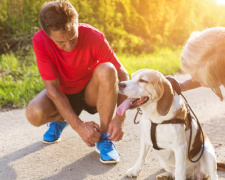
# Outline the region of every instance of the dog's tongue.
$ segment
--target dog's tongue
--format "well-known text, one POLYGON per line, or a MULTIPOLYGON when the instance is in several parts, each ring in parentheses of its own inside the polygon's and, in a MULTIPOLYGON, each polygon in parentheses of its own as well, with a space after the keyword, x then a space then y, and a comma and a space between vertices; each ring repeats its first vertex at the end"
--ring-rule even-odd
POLYGON ((125 100, 117 109, 117 114, 121 115, 122 116, 126 110, 128 110, 132 101, 136 99, 134 98, 129 98, 125 100))

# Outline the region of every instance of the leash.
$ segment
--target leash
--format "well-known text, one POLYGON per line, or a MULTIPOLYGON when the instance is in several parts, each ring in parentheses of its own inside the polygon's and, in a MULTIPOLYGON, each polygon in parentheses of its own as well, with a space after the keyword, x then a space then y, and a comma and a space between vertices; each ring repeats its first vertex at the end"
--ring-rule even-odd
POLYGON ((192 122, 192 117, 190 113, 191 110, 191 112, 194 116, 193 120, 194 119, 195 119, 197 123, 199 130, 201 131, 203 144, 202 145, 201 152, 199 156, 200 157, 196 159, 198 160, 192 160, 190 156, 191 143, 192 137, 192 126, 190 123, 190 136, 188 150, 188 157, 190 161, 190 162, 195 163, 202 157, 204 150, 204 142, 205 144, 204 134, 198 119, 197 117, 190 106, 187 100, 181 92, 181 89, 179 84, 174 77, 169 75, 170 76, 166 76, 166 78, 171 84, 173 88, 179 96, 180 95, 181 95, 185 102, 188 113, 187 114, 186 121, 189 117, 192 122))
MULTIPOLYGON (((187 110, 192 112, 192 113, 194 116, 194 118, 196 121, 200 131, 201 131, 203 141, 201 149, 201 152, 199 156, 196 160, 192 160, 190 156, 190 152, 192 136, 192 125, 190 125, 190 135, 188 149, 188 157, 190 161, 190 162, 195 163, 199 161, 203 154, 204 150, 204 146, 205 142, 204 135, 202 128, 197 117, 190 106, 187 100, 182 93, 180 94, 185 101, 186 103, 187 110)), ((188 116, 186 117, 190 116, 191 117, 188 117, 192 119, 191 114, 188 112, 188 116)))

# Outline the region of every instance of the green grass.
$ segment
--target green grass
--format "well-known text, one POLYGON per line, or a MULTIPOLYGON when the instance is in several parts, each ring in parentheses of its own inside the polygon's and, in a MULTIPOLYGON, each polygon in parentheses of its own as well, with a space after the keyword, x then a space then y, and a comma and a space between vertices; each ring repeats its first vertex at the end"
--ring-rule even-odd
POLYGON ((19 56, 12 53, 5 55, 4 54, 0 56, 0 109, 5 108, 24 107, 34 96, 36 94, 44 88, 43 82, 42 81, 39 75, 34 56, 33 52, 30 53, 30 54, 24 57, 19 56))
POLYGON ((125 54, 123 55, 117 55, 119 59, 129 74, 131 74, 140 69, 147 68, 157 70, 164 74, 165 75, 172 75, 181 70, 180 67, 180 56, 182 48, 178 47, 177 49, 173 50, 169 48, 163 48, 155 50, 155 52, 151 54, 142 54, 138 56, 125 54))
MULTIPOLYGON (((0 108, 12 108, 25 107, 30 100, 39 92, 44 88, 44 85, 38 71, 36 64, 34 52, 30 51, 25 55, 17 52, 16 54, 14 53, 4 54, 0 55, 0 108)), ((180 47, 175 50, 169 48, 165 48, 157 49, 154 53, 150 54, 142 54, 138 56, 125 54, 117 54, 117 56, 128 72, 130 74, 131 74, 140 69, 144 68, 148 68, 157 70, 161 72, 165 75, 171 74, 172 75, 179 71, 180 71, 180 63, 179 58, 181 50, 180 47)))

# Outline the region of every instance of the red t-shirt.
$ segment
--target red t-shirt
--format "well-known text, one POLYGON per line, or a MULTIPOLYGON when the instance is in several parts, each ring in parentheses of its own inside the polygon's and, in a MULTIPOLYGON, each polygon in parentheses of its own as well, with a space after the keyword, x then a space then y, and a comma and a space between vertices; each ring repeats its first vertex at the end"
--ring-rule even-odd
POLYGON ((33 37, 33 47, 36 55, 36 59, 39 71, 41 76, 43 80, 53 80, 58 78, 60 82, 60 86, 62 90, 65 94, 74 94, 79 92, 84 89, 87 84, 91 78, 96 67, 101 63, 107 62, 111 62, 115 67, 117 71, 120 69, 121 65, 118 59, 109 45, 102 32, 87 24, 79 23, 78 36, 78 40, 76 45, 72 52, 67 52, 61 49, 45 34, 43 30, 38 31, 33 37))

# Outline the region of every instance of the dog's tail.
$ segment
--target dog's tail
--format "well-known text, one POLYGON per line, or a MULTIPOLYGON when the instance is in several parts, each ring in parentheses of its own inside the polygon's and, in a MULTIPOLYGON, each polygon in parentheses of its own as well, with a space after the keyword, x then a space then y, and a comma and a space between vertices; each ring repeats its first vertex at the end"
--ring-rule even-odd
POLYGON ((217 170, 224 171, 225 171, 225 163, 221 162, 217 162, 217 170))

